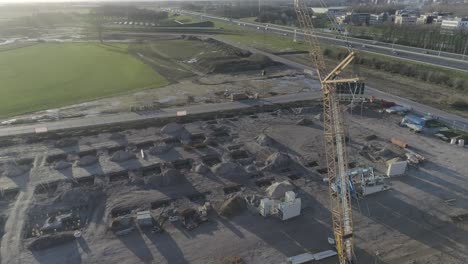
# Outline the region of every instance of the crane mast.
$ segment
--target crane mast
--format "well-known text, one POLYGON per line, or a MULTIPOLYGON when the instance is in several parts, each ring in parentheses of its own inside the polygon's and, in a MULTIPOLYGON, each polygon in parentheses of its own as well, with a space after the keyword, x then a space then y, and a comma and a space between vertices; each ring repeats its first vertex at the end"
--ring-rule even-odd
POLYGON ((345 132, 343 120, 343 115, 339 105, 339 97, 335 92, 335 85, 339 83, 345 83, 359 80, 357 79, 336 79, 339 75, 354 59, 356 55, 352 50, 332 71, 327 72, 326 64, 317 38, 313 31, 312 17, 307 6, 303 0, 294 0, 294 5, 298 20, 304 32, 304 37, 310 49, 310 55, 317 72, 318 78, 320 80, 323 97, 323 113, 324 133, 325 153, 328 172, 330 203, 330 208, 337 252, 340 264, 353 263, 353 232, 352 213, 348 173, 348 162, 345 132))

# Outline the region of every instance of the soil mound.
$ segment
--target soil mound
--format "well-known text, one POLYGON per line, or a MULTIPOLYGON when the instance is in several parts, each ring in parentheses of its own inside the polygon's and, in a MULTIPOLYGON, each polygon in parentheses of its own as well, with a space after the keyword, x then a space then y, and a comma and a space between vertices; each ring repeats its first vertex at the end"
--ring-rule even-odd
POLYGON ((279 152, 276 152, 269 156, 265 162, 265 166, 266 165, 263 169, 272 170, 277 170, 281 169, 286 168, 292 165, 293 162, 290 156, 287 154, 279 152))
POLYGON ((25 165, 21 165, 19 166, 13 163, 6 163, 8 164, 4 164, 2 170, 2 174, 7 177, 17 177, 22 175, 26 173, 30 168, 30 167, 25 165))
POLYGON ((278 65, 278 63, 273 61, 265 55, 255 54, 248 57, 240 58, 237 56, 230 56, 213 58, 207 57, 199 59, 198 64, 200 66, 204 69, 205 73, 222 73, 235 72, 250 71, 261 70, 266 68, 272 66, 278 65))
POLYGON ((276 182, 271 185, 266 189, 267 195, 269 197, 272 199, 278 199, 283 198, 286 192, 288 191, 292 191, 294 188, 294 187, 291 183, 287 181, 282 181, 284 182, 276 182))
POLYGON ((178 170, 174 169, 167 169, 160 174, 156 175, 149 176, 147 179, 147 184, 153 187, 163 187, 177 185, 182 183, 184 178, 184 177, 178 170))
POLYGON ((55 142, 54 146, 58 148, 60 148, 72 146, 77 144, 78 142, 78 140, 69 138, 64 138, 66 139, 60 139, 55 142))
POLYGON ((149 151, 150 154, 155 156, 167 153, 168 152, 169 152, 172 147, 173 146, 165 144, 161 144, 150 148, 149 151))
POLYGON ((314 124, 314 122, 312 120, 305 118, 300 120, 295 124, 302 126, 309 126, 314 124))
POLYGON ((246 201, 241 196, 237 195, 228 199, 224 202, 220 208, 220 215, 227 217, 232 217, 241 213, 246 209, 246 201))
POLYGON ((135 154, 133 153, 128 152, 126 151, 120 150, 116 152, 112 155, 112 156, 110 160, 114 162, 122 162, 130 160, 136 158, 135 154))
POLYGON ((272 138, 265 134, 261 134, 256 137, 256 139, 257 143, 262 146, 270 146, 274 144, 276 142, 272 138))
POLYGON ((122 134, 116 133, 114 133, 110 135, 109 138, 109 139, 114 140, 121 140, 125 139, 126 136, 122 134))
POLYGON ((124 216, 117 217, 113 219, 110 225, 110 229, 114 231, 117 231, 127 229, 133 226, 134 220, 132 216, 128 215, 124 215, 124 216))
POLYGON ((88 156, 84 156, 81 158, 76 162, 76 166, 83 167, 89 166, 94 164, 98 162, 98 157, 90 155, 86 155, 88 156))
POLYGON ((318 112, 322 110, 321 109, 320 107, 303 107, 301 108, 297 108, 293 110, 296 114, 300 115, 309 114, 313 114, 318 112))
POLYGON ((184 144, 190 144, 192 136, 190 132, 187 131, 183 125, 176 123, 169 123, 161 129, 161 133, 178 139, 184 144))
POLYGON ((217 175, 222 177, 226 177, 243 176, 245 173, 244 168, 239 165, 235 163, 231 162, 223 162, 225 163, 220 163, 214 166, 213 168, 213 172, 217 175))
POLYGON ((45 235, 35 239, 28 245, 28 249, 33 250, 41 250, 60 245, 75 240, 75 238, 73 232, 60 232, 62 233, 45 235))
POLYGON ((59 170, 63 170, 68 168, 72 165, 70 163, 62 160, 57 162, 54 165, 54 169, 59 170))
POLYGON ((85 190, 82 188, 72 188, 74 189, 67 190, 65 191, 61 194, 55 199, 55 202, 61 202, 70 206, 76 206, 85 204, 89 204, 91 202, 97 197, 98 193, 99 192, 93 191, 89 191, 85 190))
POLYGON ((161 128, 160 132, 163 134, 171 135, 173 136, 177 136, 184 130, 185 130, 184 126, 178 123, 170 123, 161 128))
POLYGON ((206 174, 211 172, 211 169, 205 165, 203 164, 198 164, 194 169, 195 172, 201 174, 206 174))

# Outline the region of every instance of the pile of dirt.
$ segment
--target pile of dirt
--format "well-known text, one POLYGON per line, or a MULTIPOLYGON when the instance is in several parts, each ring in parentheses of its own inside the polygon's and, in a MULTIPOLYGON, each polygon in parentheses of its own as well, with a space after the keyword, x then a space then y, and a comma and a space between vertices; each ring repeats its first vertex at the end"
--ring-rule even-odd
POLYGON ((250 173, 254 173, 257 172, 257 167, 253 164, 251 164, 246 167, 246 171, 250 173))
POLYGON ((109 138, 109 139, 117 141, 118 140, 122 140, 126 138, 126 136, 122 134, 116 133, 114 133, 110 135, 109 138))
POLYGON ((166 144, 160 144, 150 148, 149 151, 150 154, 155 156, 159 155, 164 154, 170 151, 173 146, 166 144))
POLYGON ((60 148, 69 147, 77 144, 78 142, 78 140, 77 139, 67 138, 63 138, 65 139, 60 139, 56 141, 54 145, 56 148, 60 148))
POLYGON ((321 106, 317 106, 315 107, 307 107, 297 108, 293 109, 293 112, 298 115, 312 114, 321 111, 321 106))
POLYGON ((199 164, 195 166, 194 171, 199 174, 207 174, 211 172, 211 169, 207 166, 203 164, 199 164))
POLYGON ((153 187, 163 187, 177 185, 182 183, 184 178, 184 177, 178 170, 170 168, 171 169, 164 170, 161 174, 149 176, 146 180, 146 184, 147 184, 153 187))
POLYGON ((311 120, 307 118, 304 118, 300 120, 296 123, 296 125, 305 126, 310 126, 314 124, 315 123, 311 120))
POLYGON ((237 256, 233 257, 229 257, 222 260, 217 264, 245 264, 245 261, 241 258, 237 256))
POLYGON ((125 216, 120 216, 113 219, 110 224, 110 229, 114 231, 124 230, 132 227, 134 223, 134 218, 130 215, 123 215, 125 216))
POLYGON ((53 169, 59 170, 63 170, 68 168, 72 165, 69 162, 61 160, 61 161, 56 162, 53 167, 55 168, 53 169))
POLYGON ((374 154, 384 161, 385 161, 398 157, 398 155, 392 151, 387 148, 383 148, 383 149, 374 153, 374 154))
POLYGON ((209 43, 214 46, 222 50, 227 54, 229 54, 233 56, 244 57, 244 58, 247 57, 251 56, 252 54, 250 51, 241 49, 233 46, 232 45, 228 45, 218 40, 211 38, 207 38, 209 39, 205 39, 205 42, 209 43))
POLYGON ((116 162, 123 162, 136 158, 135 154, 133 153, 122 150, 118 150, 120 151, 115 152, 110 159, 111 161, 116 162))
POLYGON ((213 167, 213 172, 217 175, 223 177, 241 177, 246 174, 244 170, 241 166, 236 163, 230 162, 224 162, 218 164, 213 167))
POLYGON ((256 137, 256 141, 259 145, 264 146, 270 146, 274 144, 275 142, 276 141, 267 135, 265 134, 261 134, 256 137))
POLYGON ((293 163, 293 161, 289 155, 285 153, 279 152, 275 152, 269 156, 265 162, 265 167, 262 169, 267 170, 278 170, 290 167, 293 163))
POLYGON ((3 175, 7 177, 17 177, 22 175, 29 171, 30 167, 26 165, 16 165, 16 164, 12 162, 10 163, 11 162, 4 164, 1 169, 3 175))
POLYGON ((99 197, 103 194, 101 190, 97 189, 86 189, 83 187, 79 187, 67 190, 66 190, 56 197, 54 201, 56 203, 60 203, 68 205, 66 206, 71 206, 88 205, 93 202, 99 197))
POLYGON ((167 186, 179 184, 183 181, 184 177, 178 170, 174 169, 167 169, 161 173, 162 179, 162 184, 163 186, 167 186))
POLYGON ((161 128, 160 131, 163 134, 165 134, 173 136, 177 136, 184 130, 185 130, 184 126, 178 123, 173 123, 175 122, 171 123, 170 123, 161 128))
POLYGON ((203 141, 203 145, 204 144, 212 146, 216 146, 217 142, 213 137, 208 137, 203 141))
POLYGON ((262 54, 253 54, 249 51, 240 49, 223 43, 217 40, 211 39, 205 40, 218 47, 223 51, 221 56, 199 56, 198 58, 197 64, 204 73, 222 73, 261 70, 271 66, 281 65, 279 63, 274 61, 262 54))
POLYGON ((267 195, 269 198, 274 199, 278 199, 283 198, 286 192, 288 191, 292 191, 294 188, 294 186, 288 181, 284 181, 282 182, 276 182, 271 185, 266 189, 267 195))
POLYGON ((44 235, 31 241, 28 245, 27 248, 31 250, 43 250, 52 247, 64 244, 65 243, 75 240, 75 238, 73 232, 63 232, 55 234, 44 235))
POLYGON ((175 138, 179 139, 183 144, 190 144, 192 136, 185 128, 183 125, 176 123, 170 123, 166 125, 160 130, 162 134, 168 135, 175 138))
POLYGON ((199 58, 198 65, 202 68, 205 73, 225 73, 236 72, 261 70, 271 66, 279 65, 279 63, 272 61, 269 57, 259 54, 255 54, 245 58, 240 58, 236 56, 228 57, 211 57, 199 58))
POLYGON ((88 155, 84 156, 77 161, 75 165, 79 167, 83 167, 90 166, 97 163, 99 161, 98 158, 98 157, 91 155, 88 155))
POLYGON ((220 215, 227 217, 232 217, 241 213, 246 209, 247 205, 245 199, 243 198, 239 195, 235 195, 224 202, 220 208, 220 215))

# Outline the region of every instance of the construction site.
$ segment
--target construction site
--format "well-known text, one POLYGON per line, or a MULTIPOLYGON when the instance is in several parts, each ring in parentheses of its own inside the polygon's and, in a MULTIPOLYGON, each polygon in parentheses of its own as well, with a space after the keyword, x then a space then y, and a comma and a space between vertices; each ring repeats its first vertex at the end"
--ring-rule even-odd
MULTIPOLYGON (((298 18, 305 33, 305 42, 309 45, 313 67, 302 67, 273 55, 239 46, 208 35, 165 33, 131 36, 130 52, 170 80, 166 87, 23 115, 10 120, 7 127, 0 127, 0 263, 196 263, 231 264, 264 263, 315 263, 464 264, 468 258, 468 180, 466 136, 454 135, 446 124, 429 114, 421 118, 412 107, 378 96, 349 66, 358 55, 351 47, 347 56, 337 65, 329 65, 322 56, 305 3, 294 0, 298 18), (169 50, 178 45, 195 49, 170 55, 169 50)), ((130 38, 128 33, 113 33, 106 36, 110 40, 130 38)))

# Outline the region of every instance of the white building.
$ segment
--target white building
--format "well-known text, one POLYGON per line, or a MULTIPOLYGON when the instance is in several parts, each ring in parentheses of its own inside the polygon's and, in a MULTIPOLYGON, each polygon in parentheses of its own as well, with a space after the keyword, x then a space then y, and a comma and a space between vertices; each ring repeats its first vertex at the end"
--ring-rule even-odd
POLYGON ((369 18, 369 25, 379 25, 387 21, 389 16, 388 15, 387 13, 382 13, 380 14, 371 14, 369 18))
POLYGON ((418 18, 419 17, 407 15, 396 15, 395 18, 395 24, 401 25, 414 24, 415 24, 418 18))
POLYGON ((338 16, 343 15, 346 13, 346 9, 349 7, 344 6, 342 7, 333 7, 321 8, 317 8, 313 7, 311 8, 314 15, 321 14, 326 14, 334 16, 338 16))
POLYGON ((463 28, 464 29, 468 29, 468 18, 456 18, 454 19, 448 19, 442 20, 442 22, 441 26, 443 29, 454 30, 463 28))

